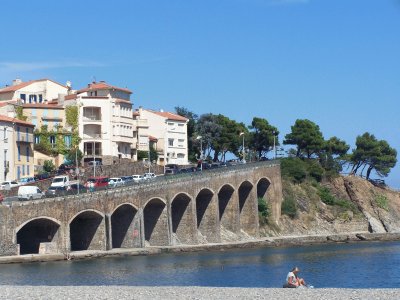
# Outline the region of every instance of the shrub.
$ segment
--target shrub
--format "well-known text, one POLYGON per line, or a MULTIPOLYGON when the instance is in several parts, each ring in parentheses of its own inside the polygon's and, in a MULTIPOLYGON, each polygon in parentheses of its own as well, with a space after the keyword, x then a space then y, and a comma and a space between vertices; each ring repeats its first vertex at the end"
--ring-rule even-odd
POLYGON ((55 170, 55 165, 54 165, 52 160, 45 160, 44 162, 43 169, 44 171, 49 173, 55 170))
POLYGON ((281 209, 281 213, 287 215, 292 218, 294 218, 297 214, 297 207, 296 202, 292 196, 287 196, 282 203, 281 209))
POLYGON ((325 187, 319 187, 318 194, 322 202, 323 202, 328 205, 335 205, 336 199, 331 193, 329 189, 325 187))
POLYGON ((304 181, 306 179, 307 175, 306 166, 305 162, 298 158, 287 158, 281 160, 281 167, 282 175, 287 178, 289 178, 292 182, 296 183, 300 183, 304 181))
POLYGON ((377 205, 379 207, 387 211, 389 210, 388 204, 388 200, 386 196, 381 194, 375 196, 375 202, 377 205))
POLYGON ((266 200, 262 197, 258 197, 258 206, 259 218, 262 223, 268 223, 268 218, 270 215, 270 208, 266 200))
POLYGON ((318 162, 314 161, 310 161, 308 164, 307 169, 308 172, 310 177, 314 178, 317 182, 320 182, 322 179, 324 174, 324 170, 318 162))

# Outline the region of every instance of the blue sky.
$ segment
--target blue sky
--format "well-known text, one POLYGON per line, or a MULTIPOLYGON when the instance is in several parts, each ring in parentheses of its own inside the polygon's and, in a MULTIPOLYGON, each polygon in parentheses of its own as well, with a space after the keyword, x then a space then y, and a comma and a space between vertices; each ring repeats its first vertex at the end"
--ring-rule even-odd
MULTIPOLYGON (((81 88, 94 79, 107 81, 113 84, 133 90, 133 105, 157 109, 172 110, 176 106, 183 106, 199 114, 210 112, 223 114, 233 119, 249 124, 254 116, 263 117, 280 129, 280 141, 297 118, 308 118, 319 125, 325 137, 337 136, 354 146, 356 136, 368 131, 385 140, 400 153, 399 129, 400 67, 400 0, 216 0, 76 1, 39 1, 8 1, 2 4, 2 16, 0 20, 3 36, 0 46, 0 86, 7 84, 17 77, 27 80, 47 77, 62 83, 71 80, 74 88, 81 88)), ((386 180, 391 185, 400 189, 400 162, 386 180)))

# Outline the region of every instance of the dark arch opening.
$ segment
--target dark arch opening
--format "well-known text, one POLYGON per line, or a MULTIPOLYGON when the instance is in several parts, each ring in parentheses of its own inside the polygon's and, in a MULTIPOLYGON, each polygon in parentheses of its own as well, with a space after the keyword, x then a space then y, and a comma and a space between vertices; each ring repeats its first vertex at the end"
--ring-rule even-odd
POLYGON ((213 193, 210 190, 206 189, 202 189, 196 198, 196 207, 197 223, 197 227, 198 229, 203 221, 203 218, 210 204, 213 197, 213 193))
MULTIPOLYGON (((187 195, 183 194, 180 194, 176 196, 172 202, 171 207, 172 228, 173 233, 176 233, 181 222, 182 222, 185 213, 191 213, 187 211, 191 200, 187 195)), ((184 225, 188 225, 190 224, 186 224, 184 225)))
POLYGON ((166 213, 164 213, 166 205, 162 200, 158 199, 154 199, 148 202, 143 212, 144 216, 144 222, 145 240, 151 244, 158 245, 163 245, 168 244, 168 226, 166 213))
POLYGON ((246 181, 242 183, 239 188, 239 212, 243 212, 242 211, 246 202, 253 187, 253 186, 250 182, 246 181))
POLYGON ((218 194, 219 204, 219 219, 221 220, 227 207, 229 202, 231 199, 234 192, 234 190, 230 185, 226 185, 222 187, 218 194))
POLYGON ((70 224, 70 235, 71 251, 75 251, 88 250, 99 227, 103 219, 101 215, 96 212, 92 211, 85 211, 76 216, 70 224))
POLYGON ((20 246, 20 254, 39 254, 40 243, 56 242, 56 235, 58 232, 60 225, 53 221, 45 218, 41 218, 30 221, 26 224, 18 231, 17 236, 17 242, 20 246))
POLYGON ((128 239, 128 233, 131 226, 134 218, 137 212, 135 208, 128 204, 124 204, 117 208, 114 212, 111 217, 112 244, 112 248, 119 248, 123 247, 124 240, 128 239))
POLYGON ((260 198, 264 198, 270 185, 270 181, 268 179, 264 178, 260 179, 257 185, 257 197, 260 198))

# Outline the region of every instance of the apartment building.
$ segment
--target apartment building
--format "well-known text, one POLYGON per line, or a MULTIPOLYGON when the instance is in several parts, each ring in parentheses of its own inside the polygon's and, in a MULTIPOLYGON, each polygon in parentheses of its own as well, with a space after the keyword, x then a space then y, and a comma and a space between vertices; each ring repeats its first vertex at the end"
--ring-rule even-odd
POLYGON ((0 114, 0 180, 12 180, 34 175, 33 142, 33 135, 34 125, 30 123, 6 116, 0 114))
MULTIPOLYGON (((147 130, 148 138, 159 154, 158 163, 161 164, 173 164, 184 165, 188 164, 188 144, 187 127, 188 119, 173 113, 169 112, 140 109, 138 111, 141 120, 147 120, 148 126, 147 130)), ((141 134, 139 129, 139 138, 141 134)))
POLYGON ((53 99, 58 98, 60 94, 68 95, 69 88, 49 79, 41 79, 24 82, 20 79, 15 79, 10 86, 7 86, 3 88, 0 88, 0 101, 12 101, 19 102, 22 104, 27 104, 44 103, 53 99))
POLYGON ((132 104, 130 99, 131 91, 125 88, 116 87, 109 84, 104 81, 90 83, 85 89, 78 90, 76 94, 65 96, 64 100, 66 105, 78 105, 79 109, 79 134, 82 140, 79 146, 84 155, 83 159, 85 163, 95 160, 103 164, 108 165, 125 160, 131 160, 131 149, 133 142, 133 133, 134 121, 132 117, 132 104))

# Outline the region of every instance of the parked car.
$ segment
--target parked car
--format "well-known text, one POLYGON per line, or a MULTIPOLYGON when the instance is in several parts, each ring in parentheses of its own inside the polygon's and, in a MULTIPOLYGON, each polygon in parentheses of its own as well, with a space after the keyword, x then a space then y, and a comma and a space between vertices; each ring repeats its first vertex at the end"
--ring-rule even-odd
POLYGON ((4 181, 0 186, 0 190, 10 190, 11 188, 19 186, 18 182, 14 181, 4 181))
POLYGON ((68 194, 77 194, 79 189, 79 193, 85 193, 87 192, 87 188, 83 185, 79 183, 80 184, 76 183, 74 183, 69 186, 68 194))
POLYGON ((132 178, 134 182, 138 183, 142 181, 143 180, 143 176, 141 175, 132 175, 132 178))
POLYGON ((69 175, 60 175, 62 176, 57 176, 53 178, 51 185, 52 186, 54 187, 59 186, 68 187, 69 185, 74 183, 78 183, 78 181, 76 180, 74 181, 70 180, 70 179, 69 175))
POLYGON ((143 175, 143 179, 146 180, 151 180, 157 177, 156 176, 154 173, 146 173, 143 175))
POLYGON ((34 177, 25 177, 23 178, 22 178, 18 181, 19 185, 24 185, 26 184, 35 182, 35 181, 34 177))
POLYGON ((107 177, 101 176, 99 177, 94 177, 88 178, 87 182, 85 184, 86 187, 89 188, 89 183, 93 183, 94 184, 94 188, 107 188, 108 186, 109 178, 107 177))
POLYGON ((51 177, 49 173, 45 172, 45 173, 38 174, 34 176, 35 181, 37 181, 47 179, 51 177))
POLYGON ((20 201, 25 200, 29 200, 40 199, 45 197, 45 194, 36 186, 28 186, 24 185, 26 186, 20 186, 18 189, 18 198, 20 201))
POLYGON ((101 163, 103 162, 99 161, 95 160, 97 161, 90 161, 86 164, 88 164, 88 166, 94 166, 92 165, 100 166, 103 164, 101 163))
POLYGON ((67 195, 67 187, 65 186, 50 186, 46 192, 45 191, 45 196, 48 197, 56 197, 63 196, 67 195))
POLYGON ((114 177, 109 179, 108 184, 111 187, 117 187, 122 186, 124 185, 124 181, 119 177, 114 177))
POLYGON ((122 181, 123 179, 124 185, 128 185, 133 183, 134 182, 133 180, 133 176, 121 176, 122 181))

